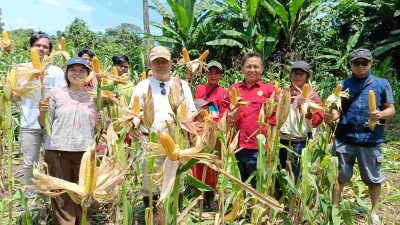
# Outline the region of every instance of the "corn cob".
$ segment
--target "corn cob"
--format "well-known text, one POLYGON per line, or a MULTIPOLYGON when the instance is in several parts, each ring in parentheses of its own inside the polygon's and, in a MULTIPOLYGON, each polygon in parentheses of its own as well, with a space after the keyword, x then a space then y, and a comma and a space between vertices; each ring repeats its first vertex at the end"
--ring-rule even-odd
POLYGON ((91 194, 93 192, 95 185, 96 167, 96 159, 95 152, 94 150, 90 150, 89 156, 86 158, 85 177, 85 181, 84 192, 86 196, 91 194))
POLYGON ((94 72, 96 73, 100 73, 100 64, 99 59, 95 56, 94 55, 92 63, 93 69, 94 72))
POLYGON ((162 132, 159 136, 160 143, 163 147, 166 153, 168 158, 173 161, 175 161, 179 159, 179 150, 178 150, 176 145, 171 137, 168 133, 164 132, 162 132))
POLYGON ((197 59, 200 61, 204 61, 207 57, 209 53, 209 50, 205 50, 207 51, 203 52, 202 56, 201 54, 200 57, 197 59))
POLYGON ((134 96, 133 107, 133 111, 134 115, 139 115, 140 113, 140 101, 139 96, 134 96))
POLYGON ((67 51, 66 43, 66 39, 63 37, 61 37, 60 43, 61 47, 61 51, 67 51))
POLYGON ((102 79, 101 85, 103 86, 107 86, 109 83, 108 79, 102 79))
POLYGON ((144 70, 141 74, 141 80, 143 80, 147 79, 147 76, 145 71, 144 70))
POLYGON ((181 122, 186 120, 187 118, 187 106, 185 102, 183 102, 180 107, 180 111, 179 118, 181 122))
POLYGON ((274 84, 275 89, 278 90, 279 89, 279 85, 278 81, 275 81, 274 84))
POLYGON ((187 49, 185 48, 183 48, 182 53, 184 60, 186 63, 190 61, 190 57, 187 49))
POLYGON ((306 83, 306 84, 303 85, 302 92, 302 97, 307 98, 308 94, 309 96, 310 90, 310 85, 306 83))
POLYGON ((4 43, 10 43, 11 41, 9 34, 7 31, 3 31, 2 34, 2 38, 4 43))
POLYGON ((372 112, 376 111, 376 99, 375 94, 373 90, 369 90, 368 94, 369 102, 369 108, 370 112, 372 112))
POLYGON ((230 102, 233 106, 237 106, 236 105, 238 102, 238 91, 236 87, 232 87, 231 91, 230 92, 231 96, 230 94, 230 102))
POLYGON ((41 70, 41 63, 38 51, 36 48, 31 48, 30 50, 31 54, 31 58, 33 67, 35 69, 41 70))
POLYGON ((339 97, 342 90, 342 84, 338 84, 335 90, 335 94, 334 92, 335 96, 339 97))
POLYGON ((118 76, 119 76, 118 70, 116 66, 113 66, 112 70, 112 74, 117 77, 118 76))

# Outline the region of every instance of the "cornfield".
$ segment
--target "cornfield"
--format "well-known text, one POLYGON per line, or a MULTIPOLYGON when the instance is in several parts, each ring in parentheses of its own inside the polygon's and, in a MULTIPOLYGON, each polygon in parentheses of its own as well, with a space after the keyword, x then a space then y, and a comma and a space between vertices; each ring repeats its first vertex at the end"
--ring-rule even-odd
MULTIPOLYGON (((138 97, 134 98, 130 109, 120 88, 131 81, 128 73, 119 77, 115 67, 101 65, 101 56, 93 58, 93 70, 87 81, 96 77, 100 80, 93 95, 101 120, 93 143, 83 156, 80 168, 79 183, 72 183, 48 175, 44 164, 40 162, 34 167, 35 189, 41 194, 38 201, 48 208, 46 196, 54 197, 66 192, 76 204, 81 204, 83 211, 82 224, 86 224, 86 215, 91 207, 94 212, 94 224, 220 224, 359 224, 351 205, 357 204, 365 207, 364 199, 365 191, 359 181, 351 184, 358 187, 358 192, 352 195, 355 201, 345 200, 338 206, 332 204, 333 193, 338 184, 338 159, 331 154, 334 124, 327 124, 315 131, 302 152, 300 163, 300 178, 295 181, 289 157, 286 165, 281 165, 278 152, 283 148, 292 149, 279 143, 279 132, 273 135, 268 124, 269 135, 257 134, 258 150, 257 172, 251 175, 257 178, 257 188, 252 188, 248 181, 242 183, 235 155, 239 151, 238 144, 239 131, 227 124, 227 114, 215 123, 206 112, 188 113, 179 77, 175 76, 169 98, 173 114, 173 122, 168 125, 168 132, 156 133, 151 129, 154 119, 154 104, 150 87, 142 103, 138 97), (152 194, 153 183, 161 186, 160 196, 155 202, 150 194, 150 207, 144 208, 141 201, 140 188, 143 175, 140 167, 145 159, 151 182, 149 189, 152 194), (193 176, 190 169, 198 162, 218 172, 218 184, 215 190, 193 176), (204 212, 202 203, 204 192, 217 192, 218 208, 213 212, 204 212), (128 145, 124 141, 130 130, 139 130, 141 125, 149 131, 148 137, 142 137, 128 145), (155 170, 154 161, 161 157, 164 161, 161 168, 155 170), (179 209, 179 196, 184 188, 183 209, 179 209), (161 210, 161 218, 156 219, 154 209, 161 210), (105 146, 105 151, 96 150, 99 144, 105 146), (282 193, 281 197, 275 198, 278 191, 282 193)), ((41 90, 42 99, 46 97, 43 82, 34 85, 29 82, 19 83, 16 78, 42 81, 46 65, 57 62, 63 69, 69 56, 66 41, 63 37, 60 41, 60 49, 41 61, 36 50, 31 50, 32 66, 21 67, 20 62, 10 62, 6 74, 1 74, 0 110, 1 114, 0 187, 2 191, 0 203, 0 224, 39 224, 40 220, 46 224, 49 220, 43 211, 30 207, 24 194, 25 187, 19 182, 16 175, 19 147, 18 135, 14 132, 19 124, 11 108, 18 107, 20 97, 29 98, 32 91, 41 90)), ((290 91, 276 82, 278 92, 264 103, 259 118, 260 130, 276 108, 277 130, 287 120, 290 103, 290 91)), ((177 64, 191 70, 195 78, 200 75, 209 51, 205 51, 198 59, 191 60, 187 50, 183 49, 183 59, 177 64)), ((341 99, 349 97, 347 90, 342 91, 340 84, 326 100, 323 110, 329 111, 333 108, 341 108, 341 99)), ((247 104, 240 96, 236 88, 229 93, 231 101, 230 109, 234 111, 238 106, 247 104)), ((3 54, 14 54, 9 34, 3 32, 2 45, 3 54)), ((302 92, 304 103, 322 109, 308 98, 312 88, 307 84, 302 92)), ((372 112, 376 106, 374 93, 370 93, 370 105, 372 112)), ((373 128, 376 122, 370 120, 369 125, 373 128)), ((307 105, 301 105, 299 110, 307 109, 307 105)))

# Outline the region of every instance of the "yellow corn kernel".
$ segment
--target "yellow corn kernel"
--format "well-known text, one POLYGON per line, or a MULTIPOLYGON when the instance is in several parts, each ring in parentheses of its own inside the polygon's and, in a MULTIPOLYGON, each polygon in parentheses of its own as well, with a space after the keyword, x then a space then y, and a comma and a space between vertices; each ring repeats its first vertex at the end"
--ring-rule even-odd
POLYGON ((207 51, 203 52, 202 56, 201 54, 200 57, 197 59, 200 61, 204 61, 207 57, 209 54, 209 50, 205 50, 207 51))
POLYGON ((180 107, 180 112, 179 117, 180 121, 185 121, 187 118, 187 106, 185 102, 183 102, 180 107))
POLYGON ((84 182, 85 180, 84 191, 85 195, 87 195, 91 194, 94 189, 95 185, 96 167, 96 160, 95 151, 91 150, 89 151, 91 151, 89 156, 86 159, 86 164, 85 177, 84 182))
POLYGON ((101 87, 102 86, 107 86, 109 83, 108 79, 102 79, 101 87))
POLYGON ((134 96, 133 107, 133 111, 134 115, 139 115, 140 113, 140 101, 139 96, 134 96))
POLYGON ((7 43, 11 42, 11 40, 8 32, 6 31, 2 31, 2 36, 3 42, 7 43))
POLYGON ((145 71, 144 70, 141 74, 141 80, 143 80, 147 79, 147 76, 145 71))
POLYGON ((40 70, 41 68, 41 63, 38 51, 36 48, 32 48, 30 49, 32 64, 34 69, 36 69, 40 70))
POLYGON ((61 47, 61 51, 67 51, 66 39, 63 37, 61 37, 60 43, 61 47))
POLYGON ((11 70, 7 77, 7 81, 8 81, 11 87, 11 88, 15 88, 17 84, 17 80, 16 73, 13 69, 12 72, 11 70))
POLYGON ((279 85, 278 81, 275 81, 274 84, 275 89, 278 90, 279 89, 279 85))
POLYGON ((306 83, 306 84, 303 85, 302 92, 302 97, 307 98, 308 95, 310 91, 310 85, 306 83))
POLYGON ((342 84, 338 84, 335 90, 335 94, 334 92, 335 96, 339 97, 342 90, 342 84))
POLYGON ((171 137, 168 133, 164 132, 162 132, 159 136, 160 143, 163 147, 166 152, 167 156, 170 160, 175 161, 179 159, 179 150, 178 150, 176 145, 171 137))
POLYGON ((375 94, 373 90, 369 90, 368 94, 369 102, 369 108, 370 112, 372 112, 376 111, 376 99, 375 94))
POLYGON ((232 87, 232 88, 230 92, 230 102, 232 105, 236 106, 236 105, 238 101, 238 91, 236 87, 232 87))
POLYGON ((94 55, 92 62, 93 71, 96 73, 100 73, 100 64, 99 59, 95 56, 94 55))
POLYGON ((185 48, 183 48, 182 53, 183 57, 185 62, 189 62, 190 61, 190 57, 187 49, 185 48))
POLYGON ((119 76, 117 67, 115 66, 113 66, 112 70, 112 74, 117 77, 118 76, 119 76))

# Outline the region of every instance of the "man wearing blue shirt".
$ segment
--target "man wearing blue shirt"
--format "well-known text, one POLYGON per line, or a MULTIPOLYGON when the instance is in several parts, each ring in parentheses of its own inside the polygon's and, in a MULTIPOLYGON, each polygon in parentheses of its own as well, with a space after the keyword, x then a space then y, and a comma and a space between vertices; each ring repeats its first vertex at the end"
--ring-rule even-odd
POLYGON ((349 89, 350 99, 342 99, 342 111, 335 110, 331 113, 325 113, 325 122, 329 123, 338 120, 338 125, 335 132, 334 153, 338 158, 339 164, 339 186, 333 198, 334 204, 338 204, 345 184, 350 180, 353 174, 353 167, 357 159, 362 180, 368 187, 372 205, 371 212, 373 224, 378 224, 380 220, 377 211, 377 207, 381 190, 381 185, 385 178, 380 172, 380 168, 383 158, 381 151, 384 138, 384 126, 385 120, 391 117, 395 114, 393 95, 389 82, 385 79, 379 78, 371 74, 370 70, 373 62, 371 52, 367 49, 357 49, 352 52, 350 64, 352 72, 352 76, 343 82, 343 90, 349 89), (373 112, 369 111, 368 91, 375 91, 377 110, 373 112), (369 120, 380 121, 372 131, 367 125, 369 120))

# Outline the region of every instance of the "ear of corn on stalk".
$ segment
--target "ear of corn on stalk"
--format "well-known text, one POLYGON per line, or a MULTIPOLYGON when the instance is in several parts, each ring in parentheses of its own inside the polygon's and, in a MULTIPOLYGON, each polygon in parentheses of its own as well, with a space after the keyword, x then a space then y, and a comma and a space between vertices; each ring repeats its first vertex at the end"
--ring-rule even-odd
POLYGON ((118 70, 116 66, 113 66, 112 70, 112 74, 116 77, 118 77, 119 73, 118 75, 118 70))
MULTIPOLYGON (((369 111, 371 112, 375 112, 376 110, 376 98, 375 94, 373 90, 369 90, 368 94, 369 104, 369 111)), ((378 122, 379 121, 375 120, 369 119, 368 122, 368 127, 372 130, 374 130, 375 127, 378 122)))
POLYGON ((186 102, 183 102, 180 106, 179 119, 181 122, 186 120, 187 118, 187 109, 186 102))
POLYGON ((339 97, 342 90, 342 84, 338 84, 335 90, 335 94, 334 92, 335 96, 339 97))
POLYGON ((36 48, 32 48, 30 49, 32 64, 34 69, 42 70, 41 69, 41 62, 38 51, 36 48))
POLYGON ((154 103, 152 95, 152 90, 150 85, 149 85, 147 94, 144 98, 143 117, 144 115, 143 121, 144 119, 144 123, 147 129, 149 129, 152 127, 154 120, 154 103))
POLYGON ((373 90, 369 90, 368 94, 369 102, 369 108, 370 112, 372 112, 376 111, 376 99, 375 94, 373 90))
POLYGON ((141 80, 143 80, 147 79, 146 74, 146 73, 144 70, 141 74, 141 80))
POLYGON ((140 113, 140 100, 139 96, 134 96, 133 107, 133 111, 134 115, 139 115, 140 113))
POLYGON ((190 59, 188 51, 186 48, 183 48, 182 53, 184 60, 186 63, 190 61, 190 59))
POLYGON ((209 50, 207 50, 203 52, 198 59, 200 61, 204 61, 207 57, 209 54, 209 50))
POLYGON ((289 113, 290 107, 290 91, 288 88, 284 88, 282 94, 282 96, 278 104, 277 112, 276 116, 277 120, 277 130, 279 130, 285 122, 287 119, 289 113))
POLYGON ((98 58, 96 57, 98 56, 94 56, 92 62, 93 71, 96 73, 100 73, 100 63, 98 58))
POLYGON ((165 132, 162 132, 159 136, 159 140, 165 151, 167 156, 171 161, 175 161, 179 159, 179 150, 177 147, 177 146, 170 135, 165 132))
POLYGON ((310 85, 306 83, 303 85, 302 92, 302 97, 307 98, 308 94, 309 96, 310 89, 310 85))
POLYGON ((230 103, 234 106, 236 106, 238 102, 238 91, 236 87, 232 87, 231 91, 230 92, 230 103))
POLYGON ((2 38, 4 43, 11 43, 11 40, 8 32, 6 31, 2 31, 2 38))
POLYGON ((67 44, 66 46, 66 41, 65 37, 61 37, 60 41, 61 51, 67 51, 67 46, 66 48, 67 44))

